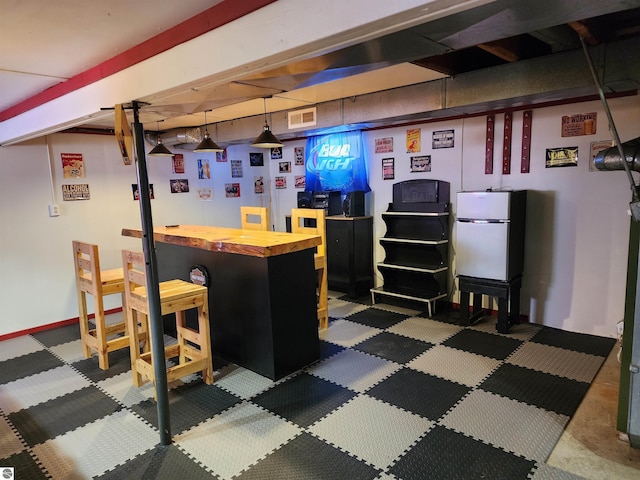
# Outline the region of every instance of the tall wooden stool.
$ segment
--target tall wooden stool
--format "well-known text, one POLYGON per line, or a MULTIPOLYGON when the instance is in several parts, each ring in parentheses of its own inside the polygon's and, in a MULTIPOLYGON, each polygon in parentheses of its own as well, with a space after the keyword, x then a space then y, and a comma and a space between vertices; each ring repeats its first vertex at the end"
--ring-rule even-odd
POLYGON ((245 229, 263 231, 269 231, 269 219, 267 207, 247 206, 241 206, 241 228, 245 229), (258 219, 257 223, 254 219, 258 219))
POLYGON ((292 233, 300 233, 317 235, 321 237, 321 244, 317 246, 317 250, 314 256, 315 266, 318 276, 318 305, 317 312, 320 329, 324 329, 328 328, 328 281, 327 274, 326 243, 326 236, 325 213, 324 209, 314 209, 294 208, 292 210, 291 221, 292 233), (314 222, 316 226, 311 226, 314 222))
POLYGON ((103 296, 119 293, 123 300, 123 316, 126 316, 123 269, 119 268, 106 270, 100 270, 98 245, 76 241, 72 241, 75 267, 81 340, 84 358, 90 358, 93 351, 97 352, 100 368, 104 370, 109 369, 109 362, 108 353, 129 346, 129 341, 126 321, 124 321, 107 326, 105 320, 103 296), (94 297, 94 316, 95 328, 90 328, 86 297, 87 292, 94 297))
MULTIPOLYGON (((177 344, 165 347, 165 359, 177 359, 177 364, 167 368, 167 381, 169 382, 200 371, 206 384, 213 384, 213 372, 208 309, 208 291, 207 287, 177 279, 159 283, 161 315, 174 313, 176 318, 177 344), (198 332, 186 326, 185 311, 197 308, 198 316, 198 332)), ((133 384, 138 387, 148 380, 156 384, 153 363, 153 349, 146 340, 150 337, 150 342, 164 342, 164 338, 154 339, 148 327, 149 307, 148 303, 145 262, 143 253, 124 250, 122 253, 130 346, 132 375, 133 384)))

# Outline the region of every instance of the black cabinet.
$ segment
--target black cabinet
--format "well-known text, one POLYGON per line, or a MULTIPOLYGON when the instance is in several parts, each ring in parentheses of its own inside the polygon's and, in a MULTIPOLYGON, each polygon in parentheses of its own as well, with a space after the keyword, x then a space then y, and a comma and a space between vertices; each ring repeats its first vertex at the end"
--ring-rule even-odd
POLYGON ((427 303, 430 316, 432 312, 432 304, 448 295, 448 282, 449 218, 448 183, 434 180, 404 182, 394 185, 394 202, 390 203, 387 211, 381 215, 386 227, 386 233, 380 240, 380 244, 385 250, 385 260, 376 265, 383 277, 383 285, 371 289, 372 299, 375 304, 376 295, 389 296, 427 303), (416 195, 423 192, 429 193, 422 195, 416 195), (412 195, 405 195, 408 190, 412 195))
POLYGON ((351 299, 367 293, 373 285, 373 217, 369 216, 354 217, 336 216, 328 216, 326 220, 326 242, 328 283, 330 289, 347 292, 351 299))

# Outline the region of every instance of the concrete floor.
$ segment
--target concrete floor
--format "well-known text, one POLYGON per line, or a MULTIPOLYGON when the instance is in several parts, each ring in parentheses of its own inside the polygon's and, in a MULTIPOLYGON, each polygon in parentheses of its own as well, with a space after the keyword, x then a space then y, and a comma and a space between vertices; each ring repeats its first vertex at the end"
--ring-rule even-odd
POLYGON ((636 480, 640 478, 640 449, 632 448, 627 440, 622 439, 616 427, 618 404, 618 395, 620 375, 620 365, 617 359, 619 347, 616 345, 598 373, 585 398, 547 461, 548 464, 591 480, 609 480, 614 479, 627 480, 636 480))

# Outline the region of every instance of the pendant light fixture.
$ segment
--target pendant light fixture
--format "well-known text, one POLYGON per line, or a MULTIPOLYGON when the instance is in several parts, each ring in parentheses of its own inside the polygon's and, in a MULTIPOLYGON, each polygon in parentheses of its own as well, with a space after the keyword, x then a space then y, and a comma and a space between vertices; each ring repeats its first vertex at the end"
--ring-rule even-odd
POLYGON ((264 102, 264 111, 265 123, 263 128, 263 132, 259 135, 251 145, 252 147, 263 148, 270 148, 283 147, 282 143, 271 131, 267 121, 266 101, 266 97, 263 98, 264 102))
POLYGON ((221 152, 225 150, 217 145, 210 137, 208 132, 206 116, 208 111, 204 110, 205 120, 205 132, 204 139, 200 143, 194 150, 196 152, 221 152))
POLYGON ((171 156, 175 155, 162 143, 159 132, 159 121, 157 122, 158 132, 157 143, 155 147, 147 154, 150 156, 171 156))

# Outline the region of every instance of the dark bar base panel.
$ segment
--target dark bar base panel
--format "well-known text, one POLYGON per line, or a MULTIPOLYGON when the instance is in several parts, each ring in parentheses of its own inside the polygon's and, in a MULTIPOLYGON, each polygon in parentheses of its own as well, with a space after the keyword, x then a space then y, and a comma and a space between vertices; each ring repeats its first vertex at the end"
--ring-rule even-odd
MULTIPOLYGON (((275 381, 320 359, 316 301, 316 291, 313 249, 269 257, 256 257, 229 253, 215 252, 164 243, 156 243, 160 281, 177 278, 189 281, 189 271, 193 265, 202 265, 208 270, 211 281, 209 288, 209 310, 211 329, 211 345, 215 356, 249 369, 275 381)), ((166 318, 165 323, 166 332, 171 332, 174 319, 166 318)))

